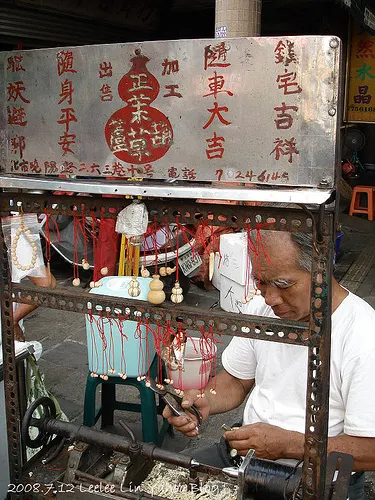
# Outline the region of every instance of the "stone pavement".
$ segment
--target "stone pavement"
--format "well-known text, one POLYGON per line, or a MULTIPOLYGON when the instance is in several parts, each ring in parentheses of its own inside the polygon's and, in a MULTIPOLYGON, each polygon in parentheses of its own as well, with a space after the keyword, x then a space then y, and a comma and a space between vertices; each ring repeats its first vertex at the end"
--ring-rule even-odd
MULTIPOLYGON (((63 409, 72 421, 82 422, 84 388, 88 369, 85 324, 84 315, 41 308, 31 314, 25 322, 27 340, 39 340, 43 345, 43 353, 39 363, 45 374, 46 384, 58 399, 63 409)), ((339 219, 344 235, 341 243, 335 275, 345 286, 362 297, 375 308, 375 222, 370 222, 360 217, 350 217, 342 212, 339 219)), ((221 435, 220 427, 224 423, 231 424, 241 417, 242 407, 226 414, 212 417, 203 427, 199 439, 190 440, 181 436, 170 437, 165 444, 171 449, 180 450, 188 446, 201 446, 216 441, 221 435)), ((208 307, 218 300, 218 294, 214 292, 206 293, 196 288, 195 293, 188 292, 186 303, 200 307, 208 307)), ((72 270, 61 267, 56 274, 60 283, 67 283, 71 280, 72 270)), ((128 413, 123 419, 132 425, 139 437, 139 415, 128 413)), ((366 486, 368 499, 375 498, 374 488, 375 475, 369 473, 366 486)), ((128 388, 120 388, 127 391, 126 398, 136 400, 137 395, 128 388)), ((223 336, 223 342, 218 349, 219 356, 230 339, 223 336)), ((122 429, 116 426, 116 432, 123 433, 122 429)))

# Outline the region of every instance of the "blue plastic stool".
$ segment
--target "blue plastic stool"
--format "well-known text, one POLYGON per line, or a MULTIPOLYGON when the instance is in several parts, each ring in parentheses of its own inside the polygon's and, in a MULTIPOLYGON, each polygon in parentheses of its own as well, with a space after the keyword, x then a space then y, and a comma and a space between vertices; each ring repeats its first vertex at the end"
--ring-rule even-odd
MULTIPOLYGON (((157 404, 155 394, 151 389, 146 387, 144 381, 139 381, 135 378, 128 378, 124 380, 120 377, 109 376, 108 380, 104 380, 99 377, 92 377, 89 371, 87 379, 85 392, 83 424, 90 427, 95 425, 101 416, 101 429, 113 425, 114 415, 115 410, 129 411, 141 413, 142 429, 142 440, 145 442, 152 442, 160 446, 169 427, 167 420, 163 418, 163 424, 159 432, 157 415, 161 414, 165 405, 160 399, 157 404), (116 385, 128 385, 136 387, 139 390, 141 403, 140 404, 117 401, 116 396, 116 385), (99 409, 96 409, 96 389, 101 383, 101 405, 99 409)), ((150 368, 150 377, 156 380, 158 363, 159 358, 156 354, 150 368)))

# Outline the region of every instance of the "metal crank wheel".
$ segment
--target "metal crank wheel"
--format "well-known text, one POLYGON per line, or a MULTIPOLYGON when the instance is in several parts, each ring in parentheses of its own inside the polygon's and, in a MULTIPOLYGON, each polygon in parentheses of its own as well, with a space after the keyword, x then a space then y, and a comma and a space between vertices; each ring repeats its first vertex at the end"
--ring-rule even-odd
POLYGON ((49 397, 42 397, 32 403, 27 410, 23 419, 21 432, 23 443, 27 447, 35 449, 46 445, 51 436, 50 434, 45 431, 45 425, 48 420, 56 418, 56 408, 54 403, 49 397), (29 431, 32 426, 38 429, 38 435, 34 438, 30 437, 29 431), (42 406, 42 412, 40 418, 33 417, 34 412, 42 406))

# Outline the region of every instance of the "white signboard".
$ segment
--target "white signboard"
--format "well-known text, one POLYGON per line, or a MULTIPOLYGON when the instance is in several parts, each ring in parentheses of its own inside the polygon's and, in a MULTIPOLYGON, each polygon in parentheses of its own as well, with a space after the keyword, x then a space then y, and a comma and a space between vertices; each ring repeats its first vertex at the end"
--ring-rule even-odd
POLYGON ((293 37, 192 40, 76 47, 2 53, 2 128, 5 132, 3 171, 20 175, 58 175, 68 177, 113 177, 118 178, 173 179, 185 181, 209 181, 328 187, 334 184, 340 42, 336 37, 293 37))

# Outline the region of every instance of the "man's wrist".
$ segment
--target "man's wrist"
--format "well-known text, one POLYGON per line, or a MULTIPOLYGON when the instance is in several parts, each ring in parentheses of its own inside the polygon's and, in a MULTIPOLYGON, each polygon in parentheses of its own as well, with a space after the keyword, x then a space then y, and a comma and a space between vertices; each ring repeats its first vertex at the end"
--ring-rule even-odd
POLYGON ((298 459, 302 459, 304 454, 304 434, 294 431, 283 430, 283 445, 281 450, 281 454, 280 458, 298 459))

